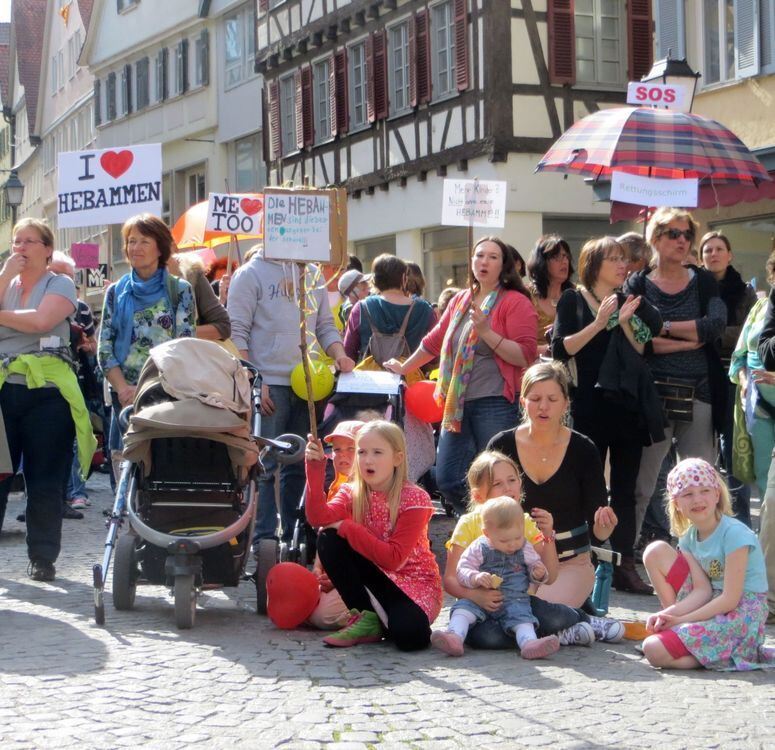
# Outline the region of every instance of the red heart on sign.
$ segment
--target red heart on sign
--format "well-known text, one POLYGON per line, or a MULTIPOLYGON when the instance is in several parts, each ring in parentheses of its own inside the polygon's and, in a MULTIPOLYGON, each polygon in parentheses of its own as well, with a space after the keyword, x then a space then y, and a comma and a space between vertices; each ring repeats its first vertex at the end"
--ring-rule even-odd
POLYGON ((260 199, 256 199, 242 198, 240 205, 244 213, 253 216, 262 209, 262 202, 260 199))
POLYGON ((127 149, 119 152, 109 151, 103 153, 100 159, 100 163, 105 172, 115 179, 116 179, 126 172, 133 163, 133 153, 127 149))

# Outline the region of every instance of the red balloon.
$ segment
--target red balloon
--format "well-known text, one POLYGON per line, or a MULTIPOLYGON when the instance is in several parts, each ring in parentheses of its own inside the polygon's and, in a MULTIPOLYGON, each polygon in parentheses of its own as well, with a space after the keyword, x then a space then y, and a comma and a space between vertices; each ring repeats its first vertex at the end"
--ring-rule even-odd
POLYGON ((425 380, 409 385, 405 392, 405 401, 407 410, 418 419, 427 423, 435 423, 441 421, 443 414, 443 406, 437 404, 433 396, 436 386, 436 382, 425 380))
POLYGON ((284 562, 273 566, 268 573, 266 582, 267 594, 267 613, 274 625, 282 629, 294 629, 303 623, 312 613, 319 602, 320 594, 320 587, 317 579, 311 571, 299 564, 290 562, 284 562))

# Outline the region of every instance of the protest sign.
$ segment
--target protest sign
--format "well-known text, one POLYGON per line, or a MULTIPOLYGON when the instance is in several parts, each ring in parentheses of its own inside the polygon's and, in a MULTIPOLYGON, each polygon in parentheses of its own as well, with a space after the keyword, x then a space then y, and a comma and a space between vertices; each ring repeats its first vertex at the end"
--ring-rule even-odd
POLYGON ((108 276, 108 269, 107 264, 101 263, 95 268, 86 269, 86 287, 89 289, 101 289, 105 286, 108 276))
POLYGON ((59 228, 72 228, 105 224, 118 224, 139 213, 147 212, 158 215, 162 213, 161 179, 162 165, 161 144, 151 144, 110 149, 60 153, 58 157, 58 174, 57 219, 59 228))
POLYGON ((231 194, 209 193, 208 212, 206 222, 206 229, 212 231, 261 237, 263 218, 263 196, 259 194, 231 194))
POLYGON ((444 179, 441 224, 449 226, 474 226, 503 228, 505 224, 507 181, 459 180, 444 179))
POLYGON ((71 245, 70 253, 75 263, 76 268, 81 269, 93 269, 98 267, 99 263, 99 245, 92 243, 75 243, 71 245))
POLYGON ((346 194, 343 189, 298 189, 266 188, 264 194, 264 256, 269 259, 305 262, 320 262, 339 265, 346 252, 347 229, 346 194))
POLYGON ((614 171, 612 175, 610 198, 615 201, 647 207, 660 206, 691 208, 698 206, 698 182, 697 178, 689 179, 666 179, 645 177, 614 171))

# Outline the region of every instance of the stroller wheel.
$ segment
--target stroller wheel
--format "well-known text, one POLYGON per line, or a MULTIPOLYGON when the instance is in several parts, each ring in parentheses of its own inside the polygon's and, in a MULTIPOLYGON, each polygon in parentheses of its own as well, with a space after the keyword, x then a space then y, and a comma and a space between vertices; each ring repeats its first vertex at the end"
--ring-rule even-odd
POLYGON ((267 614, 267 594, 266 583, 269 570, 278 562, 278 542, 273 539, 261 539, 258 543, 256 553, 257 566, 255 576, 257 599, 257 614, 267 614))
POLYGON ((194 587, 194 575, 179 575, 175 577, 174 591, 176 624, 179 629, 191 629, 194 624, 196 605, 196 591, 194 587))
POLYGON ((300 543, 298 551, 298 558, 297 562, 301 565, 306 567, 308 563, 307 552, 307 547, 305 543, 300 543))
POLYGON ((137 584, 136 538, 134 534, 128 533, 123 535, 117 540, 113 570, 112 594, 115 610, 131 610, 134 604, 137 584))

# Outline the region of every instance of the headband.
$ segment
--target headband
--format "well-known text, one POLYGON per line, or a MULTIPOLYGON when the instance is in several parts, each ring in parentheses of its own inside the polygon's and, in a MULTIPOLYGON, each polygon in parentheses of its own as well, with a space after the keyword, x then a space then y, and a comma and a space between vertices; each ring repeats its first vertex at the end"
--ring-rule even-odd
POLYGON ((703 459, 695 458, 689 458, 678 463, 669 473, 667 479, 667 493, 671 498, 676 496, 688 488, 693 487, 711 487, 720 491, 720 482, 718 474, 710 464, 703 459))

